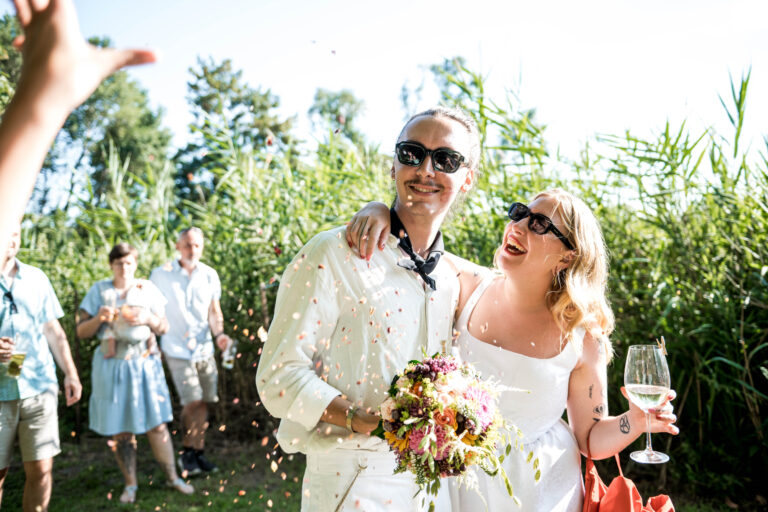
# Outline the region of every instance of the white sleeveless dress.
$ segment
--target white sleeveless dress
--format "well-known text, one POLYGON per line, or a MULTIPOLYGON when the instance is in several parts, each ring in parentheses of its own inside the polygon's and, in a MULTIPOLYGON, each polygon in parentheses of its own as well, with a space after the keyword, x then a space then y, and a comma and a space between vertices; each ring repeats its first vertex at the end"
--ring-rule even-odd
MULTIPOLYGON (((570 375, 580 356, 571 342, 557 355, 548 359, 534 358, 499 348, 479 340, 468 332, 467 323, 479 299, 497 275, 488 275, 477 288, 461 313, 457 323, 459 355, 462 359, 475 365, 484 378, 493 377, 504 385, 525 390, 530 392, 507 391, 500 396, 500 406, 503 416, 522 430, 525 453, 533 450, 540 463, 541 477, 539 483, 535 483, 533 465, 525 462, 525 457, 513 451, 503 463, 515 495, 521 502, 521 507, 515 506, 500 479, 489 477, 478 469, 479 489, 490 511, 511 510, 553 512, 581 511, 584 493, 580 456, 577 443, 570 427, 561 418, 566 407, 570 375)), ((479 512, 485 510, 485 505, 477 492, 463 487, 453 490, 452 511, 479 512)), ((574 335, 583 338, 584 330, 580 328, 574 335)))

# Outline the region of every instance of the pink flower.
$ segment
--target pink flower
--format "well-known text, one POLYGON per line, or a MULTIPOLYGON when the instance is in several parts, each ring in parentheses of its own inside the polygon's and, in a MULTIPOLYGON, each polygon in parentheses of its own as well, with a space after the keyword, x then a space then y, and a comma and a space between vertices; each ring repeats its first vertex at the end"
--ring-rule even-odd
POLYGON ((447 374, 442 378, 437 380, 435 383, 435 388, 438 393, 445 394, 455 397, 461 396, 461 392, 468 386, 466 380, 459 371, 454 371, 447 374))
POLYGON ((421 429, 415 429, 410 431, 409 442, 409 447, 415 454, 421 455, 426 451, 420 448, 419 446, 425 435, 425 431, 421 429))
MULTIPOLYGON (((437 426, 434 430, 437 446, 435 460, 441 460, 447 457, 450 452, 450 445, 447 438, 445 429, 441 426, 437 426)), ((419 447, 420 444, 429 431, 428 427, 427 429, 415 429, 410 432, 409 441, 409 446, 410 450, 418 455, 424 454, 430 447, 426 445, 423 449, 419 447)))
POLYGON ((449 455, 450 451, 450 446, 446 438, 446 432, 443 426, 437 426, 435 430, 437 441, 437 448, 435 458, 435 460, 441 460, 445 458, 449 455))
POLYGON ((492 422, 495 410, 493 399, 489 393, 480 387, 474 386, 470 386, 464 393, 464 398, 471 402, 472 408, 476 415, 480 424, 480 429, 485 430, 488 426, 492 422))
POLYGON ((455 402, 455 397, 450 394, 443 392, 438 392, 436 398, 439 403, 446 407, 447 407, 455 402))

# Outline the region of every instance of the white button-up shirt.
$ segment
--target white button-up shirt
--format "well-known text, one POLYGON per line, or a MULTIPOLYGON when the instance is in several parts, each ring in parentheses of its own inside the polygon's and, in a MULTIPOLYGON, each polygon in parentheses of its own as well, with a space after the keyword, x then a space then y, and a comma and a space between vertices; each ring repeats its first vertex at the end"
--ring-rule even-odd
POLYGON ((169 331, 161 337, 161 348, 165 355, 180 359, 203 360, 213 355, 214 351, 208 320, 209 309, 213 300, 220 300, 221 292, 220 280, 215 270, 199 261, 191 274, 181 267, 177 259, 151 271, 150 279, 160 290, 168 301, 166 307, 166 316, 169 323, 169 331))
POLYGON ((406 256, 397 246, 398 240, 391 234, 384 250, 375 252, 370 262, 357 258, 348 247, 341 227, 319 234, 309 241, 284 272, 278 293, 274 316, 258 367, 256 381, 261 399, 270 413, 281 419, 277 438, 285 452, 321 453, 336 448, 349 449, 388 450, 386 443, 375 437, 351 433, 342 427, 320 422, 321 415, 336 396, 342 395, 355 404, 374 412, 387 395, 393 377, 404 369, 408 362, 450 347, 454 312, 458 301, 459 284, 454 270, 443 258, 431 275, 436 279, 436 292, 427 287, 416 273, 398 266, 397 262, 406 256))

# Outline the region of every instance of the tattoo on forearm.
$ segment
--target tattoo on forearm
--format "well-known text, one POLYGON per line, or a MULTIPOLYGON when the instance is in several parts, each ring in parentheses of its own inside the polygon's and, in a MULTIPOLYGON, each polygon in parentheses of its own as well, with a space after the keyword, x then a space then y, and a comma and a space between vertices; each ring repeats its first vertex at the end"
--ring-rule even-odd
POLYGON ((595 385, 590 385, 589 388, 589 398, 592 398, 593 386, 595 385))
POLYGON ((593 412, 598 415, 601 416, 602 416, 605 410, 605 405, 603 404, 599 404, 598 406, 594 407, 593 412))
POLYGON ((623 434, 628 434, 630 431, 630 423, 628 418, 627 415, 622 415, 620 418, 619 424, 620 430, 623 434))

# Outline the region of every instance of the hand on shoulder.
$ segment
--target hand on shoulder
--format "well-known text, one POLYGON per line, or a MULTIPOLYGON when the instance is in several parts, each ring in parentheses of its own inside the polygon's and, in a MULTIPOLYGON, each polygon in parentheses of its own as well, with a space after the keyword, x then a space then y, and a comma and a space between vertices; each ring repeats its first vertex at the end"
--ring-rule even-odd
POLYGON ((375 250, 383 250, 390 231, 390 210, 384 203, 376 202, 370 202, 357 212, 346 226, 345 237, 348 245, 361 259, 370 260, 375 250))

